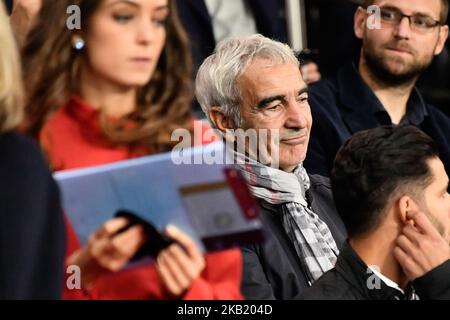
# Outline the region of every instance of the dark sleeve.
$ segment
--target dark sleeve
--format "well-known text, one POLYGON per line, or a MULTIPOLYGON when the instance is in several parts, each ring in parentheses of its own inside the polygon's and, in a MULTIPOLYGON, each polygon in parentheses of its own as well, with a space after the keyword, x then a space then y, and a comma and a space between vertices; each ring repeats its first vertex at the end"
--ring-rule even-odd
POLYGON ((0 287, 0 299, 60 299, 63 286, 63 274, 65 251, 65 230, 62 209, 61 211, 58 189, 40 152, 39 148, 24 138, 16 135, 5 135, 0 137, 0 287))
POLYGON ((413 285, 420 299, 425 300, 450 300, 450 259, 447 262, 439 266, 426 274, 420 278, 416 279, 413 283, 413 285))
POLYGON ((242 247, 243 269, 243 274, 241 290, 245 298, 249 300, 274 300, 275 297, 272 286, 268 280, 264 271, 262 264, 255 248, 253 247, 242 247))

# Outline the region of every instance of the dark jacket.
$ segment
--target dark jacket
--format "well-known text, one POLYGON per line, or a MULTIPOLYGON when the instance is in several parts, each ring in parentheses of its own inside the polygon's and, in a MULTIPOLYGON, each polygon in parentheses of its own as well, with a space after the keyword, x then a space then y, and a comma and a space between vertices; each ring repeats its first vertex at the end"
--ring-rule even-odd
MULTIPOLYGON (((178 10, 178 14, 184 27, 188 33, 191 44, 194 62, 197 69, 205 58, 212 54, 216 45, 212 23, 209 13, 204 0, 176 0, 178 10)), ((246 1, 254 15, 258 32, 268 37, 276 39, 285 42, 287 41, 287 29, 284 17, 284 9, 283 5, 284 1, 276 0, 246 0, 246 1)))
MULTIPOLYGON (((243 258, 243 271, 242 294, 248 299, 280 299, 284 300, 291 299, 299 294, 309 287, 305 271, 292 243, 283 228, 280 207, 261 200, 260 203, 263 210, 261 216, 266 228, 266 241, 262 244, 249 246, 242 248, 243 258)), ((338 246, 342 244, 346 237, 345 228, 335 208, 328 179, 320 176, 311 176, 311 187, 307 192, 307 199, 312 209, 329 227, 338 246)))
POLYGON ((66 249, 65 228, 63 214, 60 205, 59 192, 46 163, 38 147, 25 138, 15 134, 2 134, 0 138, 0 299, 56 299, 61 298, 64 275, 64 261, 66 249))
POLYGON ((449 299, 450 277, 449 263, 446 264, 432 271, 425 276, 415 281, 407 292, 403 293, 397 289, 392 288, 388 286, 370 270, 348 243, 347 241, 343 247, 338 258, 335 268, 326 273, 318 280, 312 286, 299 296, 300 299, 311 300, 407 300, 412 298, 413 291, 421 299, 449 299))
POLYGON ((422 277, 417 279, 413 282, 413 286, 417 292, 420 298, 424 300, 450 300, 450 259, 447 262, 439 266, 426 274, 422 277))
POLYGON ((388 286, 370 270, 348 243, 346 241, 342 248, 336 264, 335 268, 326 273, 307 290, 299 296, 300 299, 311 300, 407 300, 411 295, 406 295, 398 290, 388 286))
MULTIPOLYGON (((311 86, 310 91, 310 102, 313 119, 313 123, 307 156, 304 165, 309 173, 329 176, 335 156, 341 145, 355 133, 380 126, 392 124, 391 120, 380 101, 362 79, 354 63, 350 63, 339 70, 335 77, 320 82, 311 86)), ((445 115, 435 108, 425 103, 418 90, 414 89, 408 107, 407 122, 419 128, 436 141, 441 157, 447 171, 450 175, 450 118, 445 115)))

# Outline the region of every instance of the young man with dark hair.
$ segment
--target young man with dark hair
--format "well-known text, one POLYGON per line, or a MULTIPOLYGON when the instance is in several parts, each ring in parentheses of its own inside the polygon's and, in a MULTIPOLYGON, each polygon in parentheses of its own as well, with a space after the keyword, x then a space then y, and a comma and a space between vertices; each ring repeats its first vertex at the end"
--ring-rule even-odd
POLYGON ((430 299, 450 298, 450 196, 447 191, 449 181, 435 143, 420 130, 412 126, 391 126, 362 131, 346 142, 337 154, 331 176, 332 191, 338 211, 348 231, 349 239, 342 249, 335 268, 321 277, 303 297, 309 299, 343 299, 396 300, 411 299, 415 297, 430 299), (424 270, 423 274, 414 270, 417 264, 413 262, 415 249, 411 243, 418 244, 417 240, 430 235, 436 240, 435 252, 425 253, 430 257, 443 256, 424 270), (426 224, 419 211, 425 215, 434 228, 426 224))
POLYGON ((310 86, 310 101, 314 124, 312 128, 309 152, 304 165, 310 172, 329 176, 335 156, 340 146, 354 134, 360 131, 385 125, 412 125, 419 128, 435 141, 447 172, 450 173, 450 118, 426 102, 421 94, 415 86, 419 77, 430 65, 434 57, 441 53, 448 37, 449 27, 444 23, 448 13, 448 0, 373 0, 365 3, 376 6, 374 10, 365 6, 359 7, 355 14, 354 28, 356 36, 363 42, 359 60, 342 67, 335 76, 310 86))

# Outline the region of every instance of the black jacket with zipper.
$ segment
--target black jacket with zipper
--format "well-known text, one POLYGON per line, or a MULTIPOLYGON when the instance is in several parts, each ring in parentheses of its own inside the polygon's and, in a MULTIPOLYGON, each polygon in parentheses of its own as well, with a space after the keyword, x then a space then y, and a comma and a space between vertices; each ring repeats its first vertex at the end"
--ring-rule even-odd
POLYGON ((421 300, 439 299, 444 300, 450 299, 450 261, 429 272, 424 276, 414 281, 406 293, 388 286, 379 278, 374 274, 347 242, 346 242, 342 248, 337 262, 335 268, 326 273, 309 288, 299 296, 299 299, 310 300, 410 300, 414 292, 421 300))
MULTIPOLYGON (((287 235, 283 227, 280 205, 273 205, 263 200, 259 200, 262 210, 261 217, 266 229, 266 241, 262 244, 247 246, 242 248, 243 258, 243 280, 241 289, 244 297, 251 300, 268 299, 279 299, 284 300, 291 299, 303 292, 309 285, 304 268, 296 252, 293 244, 287 235)), ((346 238, 346 230, 335 208, 330 186, 329 179, 321 176, 310 176, 311 186, 306 195, 308 203, 312 209, 329 227, 339 248, 346 238)))

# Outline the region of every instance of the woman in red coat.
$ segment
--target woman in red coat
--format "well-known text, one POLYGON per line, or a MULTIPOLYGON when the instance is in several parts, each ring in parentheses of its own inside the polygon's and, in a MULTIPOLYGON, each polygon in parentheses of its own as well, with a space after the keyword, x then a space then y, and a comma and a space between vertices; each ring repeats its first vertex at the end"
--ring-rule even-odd
MULTIPOLYGON (((54 170, 72 169, 108 163, 171 150, 179 141, 171 141, 172 132, 177 128, 192 131, 196 123, 191 115, 190 106, 192 97, 190 61, 186 37, 176 16, 175 8, 171 0, 77 0, 44 0, 40 14, 24 48, 25 83, 29 94, 26 129, 31 135, 38 137, 54 170)), ((92 236, 88 244, 80 248, 68 221, 69 244, 67 264, 81 267, 83 290, 65 290, 65 298, 122 299, 147 299, 170 298, 199 299, 240 299, 241 257, 237 249, 202 255, 189 237, 176 228, 168 228, 167 233, 179 242, 162 252, 154 265, 148 264, 122 270, 123 267, 147 239, 141 227, 135 226, 117 236, 112 236, 128 223, 123 219, 115 219, 108 222, 92 236)))

